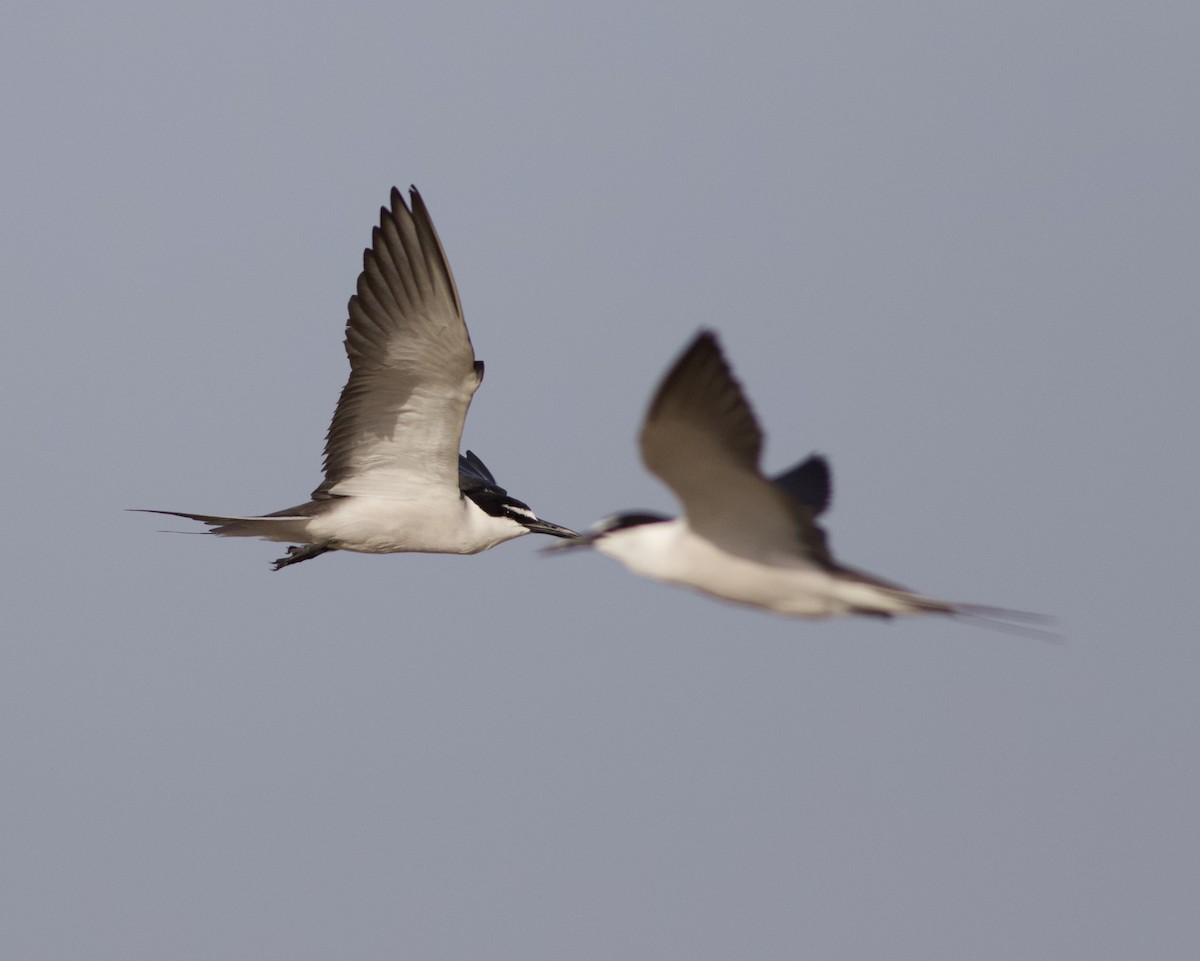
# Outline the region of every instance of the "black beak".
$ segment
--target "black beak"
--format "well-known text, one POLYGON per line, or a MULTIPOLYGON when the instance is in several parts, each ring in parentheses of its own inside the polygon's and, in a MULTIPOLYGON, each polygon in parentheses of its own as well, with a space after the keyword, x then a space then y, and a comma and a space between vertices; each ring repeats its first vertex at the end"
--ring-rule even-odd
POLYGON ((576 534, 563 541, 554 543, 540 549, 542 553, 557 553, 574 549, 590 547, 596 539, 596 534, 585 533, 581 535, 576 534))
POLYGON ((529 521, 522 519, 522 523, 530 532, 550 535, 555 537, 575 539, 579 537, 578 533, 568 528, 540 519, 529 521))

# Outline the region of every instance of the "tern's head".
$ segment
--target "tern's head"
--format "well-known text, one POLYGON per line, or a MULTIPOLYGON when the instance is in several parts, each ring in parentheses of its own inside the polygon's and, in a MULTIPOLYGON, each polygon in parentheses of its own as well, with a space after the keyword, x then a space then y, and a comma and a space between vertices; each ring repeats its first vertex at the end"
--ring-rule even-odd
POLYGON ((497 484, 494 477, 477 455, 468 450, 459 460, 459 479, 461 492, 494 521, 490 525, 503 535, 500 540, 506 540, 528 533, 540 533, 563 538, 574 538, 580 535, 568 528, 540 519, 527 504, 509 495, 506 490, 497 484))
POLYGON ((562 538, 575 538, 579 536, 577 532, 565 527, 539 518, 529 506, 518 500, 506 495, 500 501, 501 515, 521 525, 529 532, 545 534, 562 538))
POLYGON ((576 535, 564 543, 554 545, 548 550, 558 550, 579 547, 593 547, 599 542, 619 532, 650 525, 658 524, 672 520, 667 515, 646 511, 631 511, 610 515, 593 524, 582 534, 576 535))
POLYGON ((464 492, 472 501, 498 524, 508 528, 508 539, 528 533, 539 533, 564 538, 575 538, 579 536, 576 531, 539 518, 527 504, 509 495, 502 489, 493 487, 488 489, 464 492))

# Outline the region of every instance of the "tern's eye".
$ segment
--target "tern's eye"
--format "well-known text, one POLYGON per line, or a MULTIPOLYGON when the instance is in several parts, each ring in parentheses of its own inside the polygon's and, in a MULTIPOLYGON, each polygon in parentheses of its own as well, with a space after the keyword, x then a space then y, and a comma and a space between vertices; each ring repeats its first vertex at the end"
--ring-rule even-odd
POLYGON ((505 513, 512 518, 529 521, 536 521, 538 519, 534 512, 525 505, 517 503, 510 503, 505 505, 505 513))

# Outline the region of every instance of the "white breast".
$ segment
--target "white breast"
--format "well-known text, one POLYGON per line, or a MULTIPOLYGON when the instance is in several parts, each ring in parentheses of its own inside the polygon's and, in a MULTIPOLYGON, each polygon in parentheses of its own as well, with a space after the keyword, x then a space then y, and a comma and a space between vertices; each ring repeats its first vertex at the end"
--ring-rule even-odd
POLYGON ((329 542, 344 550, 371 553, 411 552, 473 554, 527 533, 526 528, 508 518, 490 516, 456 492, 448 496, 439 495, 420 497, 349 497, 334 501, 333 508, 310 521, 308 529, 313 541, 320 543, 329 542))

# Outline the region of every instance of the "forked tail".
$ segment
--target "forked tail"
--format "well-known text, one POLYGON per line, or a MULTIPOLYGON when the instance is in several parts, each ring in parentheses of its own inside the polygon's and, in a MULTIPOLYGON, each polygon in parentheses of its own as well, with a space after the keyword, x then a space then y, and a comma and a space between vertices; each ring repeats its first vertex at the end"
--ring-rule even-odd
POLYGON ((309 517, 287 512, 263 516, 224 516, 160 510, 134 509, 139 512, 186 518, 206 524, 210 527, 209 533, 221 536, 246 537, 257 537, 277 541, 288 541, 305 540, 305 530, 309 517))

